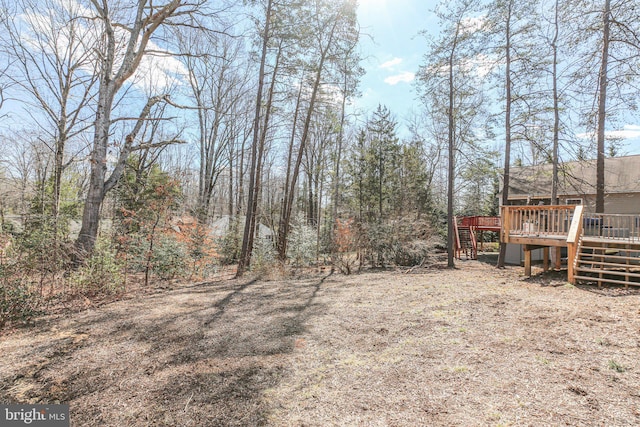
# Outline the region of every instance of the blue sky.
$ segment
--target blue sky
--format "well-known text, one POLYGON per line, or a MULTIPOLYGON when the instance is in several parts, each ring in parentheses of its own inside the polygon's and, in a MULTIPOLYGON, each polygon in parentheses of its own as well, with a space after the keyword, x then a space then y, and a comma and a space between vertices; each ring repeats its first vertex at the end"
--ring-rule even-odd
POLYGON ((426 39, 417 33, 425 29, 436 30, 437 20, 431 11, 436 6, 437 1, 413 0, 360 0, 358 12, 362 35, 361 41, 364 60, 362 64, 367 71, 361 82, 362 97, 356 101, 355 106, 369 112, 380 104, 386 105, 401 123, 412 109, 417 109, 419 105, 413 83, 414 76, 426 50, 426 39))
MULTIPOLYGON (((417 111, 420 107, 413 80, 427 47, 425 38, 418 34, 423 30, 435 34, 438 30, 437 17, 431 12, 438 5, 438 0, 359 0, 358 15, 362 34, 361 41, 363 60, 362 64, 366 71, 359 85, 363 96, 355 101, 355 107, 366 112, 374 110, 378 104, 386 105, 394 114, 400 125, 399 132, 401 136, 406 136, 406 131, 403 123, 412 110, 417 111)), ((627 138, 625 152, 629 154, 640 154, 640 125, 636 123, 629 123, 618 129, 608 131, 612 134, 627 138)))

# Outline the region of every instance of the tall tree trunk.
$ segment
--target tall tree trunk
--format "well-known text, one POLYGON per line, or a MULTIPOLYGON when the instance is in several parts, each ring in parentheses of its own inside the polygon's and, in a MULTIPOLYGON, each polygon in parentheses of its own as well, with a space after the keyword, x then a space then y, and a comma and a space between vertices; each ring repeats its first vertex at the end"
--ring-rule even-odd
MULTIPOLYGON (((234 190, 233 192, 234 187, 233 182, 234 178, 234 174, 233 170, 234 164, 232 149, 230 149, 229 156, 229 175, 228 180, 229 178, 228 187, 228 207, 227 211, 230 219, 232 218, 234 211, 234 190)), ((234 146, 231 143, 230 146, 234 146)))
POLYGON ((258 148, 260 132, 260 121, 264 83, 268 43, 270 38, 270 27, 272 15, 272 0, 268 0, 266 9, 262 48, 258 80, 258 84, 253 129, 253 139, 251 147, 251 163, 249 177, 248 199, 242 245, 236 276, 241 277, 249 266, 251 258, 255 228, 255 224, 257 212, 253 202, 256 198, 257 190, 256 186, 258 161, 258 148))
POLYGON ((448 62, 449 70, 448 85, 449 83, 449 94, 447 117, 448 115, 448 156, 447 199, 447 266, 451 268, 455 267, 454 256, 455 252, 455 248, 454 207, 455 164, 455 123, 454 110, 455 106, 454 101, 454 74, 453 69, 455 56, 460 28, 460 22, 456 27, 456 32, 452 44, 448 62))
MULTIPOLYGON (((105 46, 101 63, 98 98, 94 128, 93 149, 90 158, 91 165, 88 189, 83 212, 81 229, 75 244, 75 260, 76 264, 92 253, 98 233, 101 207, 107 191, 105 180, 107 168, 107 149, 109 142, 111 123, 111 115, 114 98, 123 85, 135 72, 139 66, 151 37, 158 27, 181 6, 181 0, 172 0, 155 10, 149 9, 146 1, 139 0, 136 5, 135 21, 128 30, 129 37, 122 60, 117 71, 113 73, 116 62, 116 38, 114 25, 111 20, 111 13, 106 1, 91 0, 93 5, 103 26, 105 46)), ((119 164, 109 178, 111 188, 120 177, 116 171, 120 167, 120 174, 125 164, 119 164)))
POLYGON ((384 171, 384 165, 383 152, 382 141, 378 140, 379 148, 378 157, 379 161, 378 168, 379 169, 378 184, 378 211, 379 209, 378 216, 379 214, 378 221, 381 224, 383 220, 383 193, 384 171))
MULTIPOLYGON (((510 169, 511 139, 511 114, 512 92, 511 67, 511 28, 510 28, 513 0, 508 0, 505 34, 505 84, 506 88, 505 111, 505 152, 503 178, 502 206, 507 206, 509 193, 510 169)), ((501 242, 500 247, 497 265, 498 268, 504 268, 506 255, 506 243, 501 242)))
POLYGON ((553 104, 554 114, 552 160, 552 183, 551 204, 555 205, 559 204, 558 193, 558 189, 559 181, 558 177, 559 147, 559 128, 560 124, 559 109, 558 80, 557 66, 558 64, 557 56, 558 50, 557 44, 559 35, 559 20, 558 18, 559 0, 556 0, 555 5, 554 32, 554 36, 552 44, 553 54, 552 74, 553 84, 553 104))
POLYGON ((101 84, 96 115, 93 148, 90 159, 91 167, 90 172, 89 185, 84 205, 81 228, 76 243, 76 254, 77 260, 81 260, 92 253, 98 233, 101 207, 105 196, 104 187, 107 168, 107 144, 111 119, 112 101, 115 94, 111 84, 101 84))
POLYGON ((609 46, 610 38, 610 16, 611 12, 610 5, 610 0, 605 0, 603 15, 603 36, 602 55, 599 76, 598 107, 597 118, 597 140, 596 203, 595 209, 596 213, 604 213, 605 179, 605 131, 607 90, 609 46))
POLYGON ((336 155, 334 170, 333 195, 331 222, 330 228, 331 232, 331 242, 335 242, 335 238, 336 222, 338 217, 338 213, 340 192, 340 167, 344 134, 344 127, 346 119, 346 102, 347 98, 346 94, 347 90, 347 77, 345 73, 343 91, 343 95, 341 105, 340 128, 337 140, 336 155))
MULTIPOLYGON (((283 206, 282 210, 286 202, 289 198, 289 192, 293 190, 290 184, 291 180, 293 159, 293 154, 298 121, 300 112, 300 107, 302 98, 304 73, 303 72, 301 79, 299 89, 297 96, 296 103, 288 149, 287 164, 287 168, 285 178, 283 198, 282 202, 283 206)), ((286 255, 286 247, 281 249, 281 243, 283 240, 281 234, 285 232, 284 216, 281 214, 278 225, 278 237, 276 243, 276 247, 278 254, 285 253, 286 255)))
POLYGON ((326 46, 320 48, 320 56, 312 91, 307 113, 305 120, 298 153, 291 178, 288 195, 284 202, 281 217, 277 248, 280 261, 286 261, 287 243, 290 225, 290 221, 294 199, 294 190, 296 186, 303 155, 308 137, 312 116, 315 108, 315 104, 320 86, 322 74, 329 50, 332 45, 335 32, 339 19, 337 16, 329 33, 326 46))

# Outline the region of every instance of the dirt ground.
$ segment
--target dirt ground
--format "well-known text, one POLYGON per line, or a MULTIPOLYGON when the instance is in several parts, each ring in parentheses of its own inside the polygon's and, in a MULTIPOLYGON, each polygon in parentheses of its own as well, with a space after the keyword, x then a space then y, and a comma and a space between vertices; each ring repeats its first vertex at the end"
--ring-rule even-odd
POLYGON ((19 403, 70 403, 73 426, 441 426, 506 425, 640 426, 640 294, 634 290, 568 286, 558 273, 526 280, 520 267, 500 270, 477 261, 462 261, 454 271, 436 267, 407 271, 376 272, 347 276, 322 274, 287 280, 223 280, 191 285, 111 303, 78 313, 41 319, 33 326, 5 332, 0 339, 0 401, 19 403))

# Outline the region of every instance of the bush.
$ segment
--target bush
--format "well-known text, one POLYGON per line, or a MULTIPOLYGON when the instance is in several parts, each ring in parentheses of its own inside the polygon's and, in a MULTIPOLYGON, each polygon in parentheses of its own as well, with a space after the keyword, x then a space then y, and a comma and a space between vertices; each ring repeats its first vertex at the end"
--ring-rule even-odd
POLYGON ((357 231, 352 218, 342 220, 336 218, 333 247, 333 264, 343 274, 349 275, 354 270, 358 260, 356 252, 358 247, 357 231))
POLYGON ((287 250, 287 257, 292 260, 294 266, 302 266, 311 264, 316 260, 317 254, 317 237, 316 230, 312 227, 306 224, 302 216, 299 216, 294 223, 288 237, 287 250))
POLYGON ((2 280, 0 283, 0 328, 8 323, 17 322, 28 322, 35 316, 40 314, 39 307, 41 300, 40 296, 36 293, 29 290, 29 287, 25 285, 18 280, 2 280))
POLYGON ((229 265, 237 263, 239 259, 241 240, 237 231, 229 230, 223 237, 218 239, 217 245, 219 256, 219 260, 222 265, 229 265))
POLYGON ((263 273, 274 267, 276 264, 276 252, 273 243, 270 239, 262 238, 257 238, 254 245, 251 260, 251 270, 259 273, 263 273))
POLYGON ((85 264, 72 273, 70 281, 78 291, 91 294, 102 293, 115 293, 123 289, 124 284, 121 261, 117 258, 115 249, 112 249, 108 240, 99 238, 96 242, 92 256, 85 261, 85 264))
POLYGON ((186 248, 191 264, 191 269, 189 273, 190 278, 194 275, 203 278, 216 273, 219 265, 219 257, 217 251, 217 246, 210 234, 210 229, 202 224, 195 224, 189 231, 186 237, 186 248))
POLYGON ((362 245, 366 259, 375 267, 384 267, 389 265, 408 266, 419 265, 435 248, 426 241, 431 241, 434 233, 429 223, 425 221, 398 219, 379 224, 367 224, 363 226, 362 232, 364 236, 362 245))
POLYGON ((153 252, 151 258, 151 268, 162 280, 169 280, 186 275, 188 258, 186 245, 180 242, 172 236, 168 235, 160 235, 154 245, 153 252))

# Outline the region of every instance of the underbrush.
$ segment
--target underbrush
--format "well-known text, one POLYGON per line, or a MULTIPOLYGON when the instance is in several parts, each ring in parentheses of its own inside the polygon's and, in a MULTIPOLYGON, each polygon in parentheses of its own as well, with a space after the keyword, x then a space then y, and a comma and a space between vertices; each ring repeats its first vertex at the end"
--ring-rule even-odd
POLYGON ((394 266, 411 267, 423 264, 431 255, 446 249, 444 244, 433 229, 428 221, 421 220, 398 219, 381 223, 359 224, 352 220, 338 220, 336 227, 336 252, 333 259, 335 267, 344 274, 349 274, 355 271, 359 271, 368 266, 376 268, 394 266))
POLYGON ((213 243, 209 240, 208 231, 194 226, 180 233, 167 227, 155 234, 153 239, 133 233, 125 236, 99 237, 95 244, 93 254, 78 265, 72 262, 73 244, 67 240, 54 241, 30 237, 1 235, 8 243, 0 255, 0 327, 28 323, 36 316, 50 312, 71 309, 79 304, 89 305, 96 301, 112 300, 133 289, 151 288, 159 284, 183 280, 203 280, 217 273, 220 266, 213 243))

